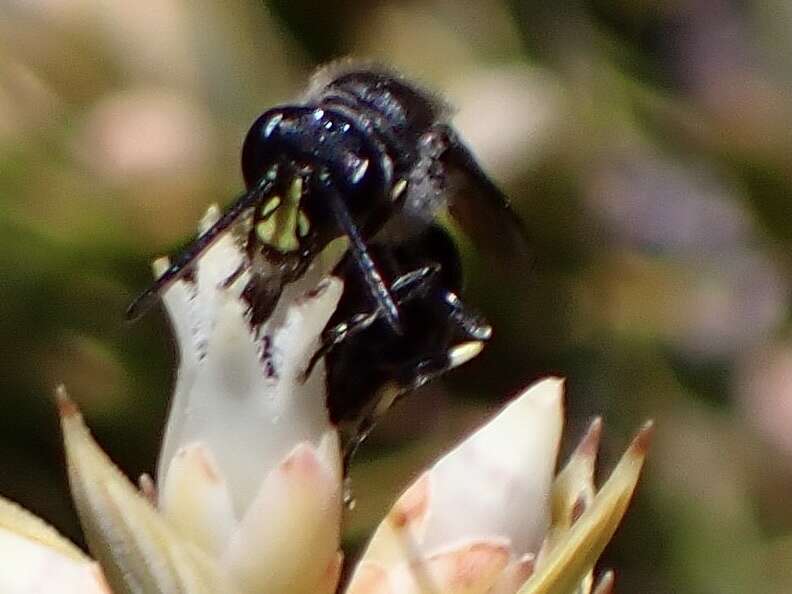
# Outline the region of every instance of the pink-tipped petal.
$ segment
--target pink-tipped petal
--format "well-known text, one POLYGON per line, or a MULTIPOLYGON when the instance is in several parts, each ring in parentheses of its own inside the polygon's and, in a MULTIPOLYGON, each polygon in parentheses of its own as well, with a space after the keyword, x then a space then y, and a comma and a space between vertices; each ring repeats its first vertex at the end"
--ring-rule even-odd
POLYGON ((409 558, 422 556, 423 552, 419 544, 422 540, 426 517, 431 498, 431 475, 427 472, 420 476, 401 496, 378 528, 365 553, 365 560, 390 565, 402 562, 409 558))
POLYGON ((236 533, 232 536, 224 561, 233 580, 248 591, 275 592, 283 594, 313 594, 319 589, 326 590, 327 568, 336 560, 340 542, 341 489, 334 476, 334 471, 324 466, 312 446, 304 443, 297 446, 275 470, 267 476, 236 533))
POLYGON ((236 524, 231 497, 226 483, 211 454, 203 444, 192 444, 181 448, 173 458, 165 478, 160 499, 160 511, 167 517, 182 536, 191 541, 209 554, 217 557, 221 555, 236 524))
POLYGON ((564 467, 554 481, 552 493, 552 526, 545 540, 542 553, 546 554, 591 504, 595 495, 594 474, 602 427, 602 419, 596 418, 591 422, 586 433, 564 467))
POLYGON ((152 477, 147 473, 142 473, 138 479, 138 488, 140 492, 152 505, 156 506, 157 502, 157 493, 156 486, 152 477))

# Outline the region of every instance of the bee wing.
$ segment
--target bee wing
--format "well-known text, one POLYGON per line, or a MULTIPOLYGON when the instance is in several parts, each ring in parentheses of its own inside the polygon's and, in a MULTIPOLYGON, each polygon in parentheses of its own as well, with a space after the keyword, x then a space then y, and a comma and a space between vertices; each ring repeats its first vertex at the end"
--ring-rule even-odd
POLYGON ((471 238, 479 249, 493 256, 507 256, 513 258, 529 260, 531 251, 527 231, 523 223, 511 206, 509 199, 484 172, 470 150, 450 128, 444 128, 446 147, 439 159, 443 164, 448 182, 446 193, 449 212, 471 238))

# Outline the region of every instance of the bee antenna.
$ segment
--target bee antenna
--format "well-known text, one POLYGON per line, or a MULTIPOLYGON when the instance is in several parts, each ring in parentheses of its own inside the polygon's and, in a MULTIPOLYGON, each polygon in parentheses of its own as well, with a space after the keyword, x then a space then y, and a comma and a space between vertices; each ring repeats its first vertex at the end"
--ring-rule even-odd
POLYGON ((268 176, 264 176, 253 188, 247 191, 235 200, 221 218, 183 250, 162 275, 145 291, 136 298, 126 311, 126 319, 130 321, 136 320, 145 313, 155 304, 161 293, 186 274, 190 269, 193 262, 218 240, 223 233, 242 216, 245 211, 255 205, 262 195, 269 193, 274 183, 268 176))
POLYGON ((369 253, 365 242, 362 237, 345 204, 341 195, 335 187, 329 175, 323 177, 320 181, 322 193, 327 196, 330 207, 343 234, 347 236, 350 242, 349 250, 359 269, 371 296, 377 303, 392 329, 399 335, 403 334, 397 306, 390 291, 385 283, 369 253))

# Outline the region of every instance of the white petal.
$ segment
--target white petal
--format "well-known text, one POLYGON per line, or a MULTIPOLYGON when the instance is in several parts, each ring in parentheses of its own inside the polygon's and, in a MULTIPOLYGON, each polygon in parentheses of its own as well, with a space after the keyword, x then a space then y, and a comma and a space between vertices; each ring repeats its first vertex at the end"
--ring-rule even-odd
POLYGON ((39 542, 25 538, 8 530, 0 529, 0 591, 4 594, 40 594, 52 592, 59 594, 111 594, 97 564, 89 560, 80 560, 64 554, 39 542))
POLYGON ((465 539, 501 537, 511 540, 513 553, 519 556, 537 551, 548 525, 550 494, 563 423, 563 381, 552 378, 534 384, 489 422, 443 458, 431 470, 431 499, 425 532, 421 545, 425 552, 465 539))
POLYGON ((244 274, 229 289, 221 286, 241 261, 242 253, 227 233, 200 258, 194 281, 179 281, 165 293, 165 301, 180 343, 181 360, 176 389, 159 464, 159 485, 165 485, 167 468, 176 452, 187 443, 201 442, 211 451, 229 486, 237 516, 244 513, 266 474, 300 441, 316 443, 330 427, 325 401, 324 366, 321 361, 306 382, 301 375, 319 344, 320 333, 335 308, 342 291, 342 283, 336 279, 325 280, 317 287, 317 272, 311 271, 299 281, 287 287, 270 319, 256 331, 247 321, 247 304, 238 296, 249 275, 244 274))
POLYGON ((316 450, 316 454, 323 467, 329 470, 337 484, 341 484, 343 478, 342 473, 343 471, 340 441, 338 433, 334 428, 325 432, 320 440, 316 450))
POLYGON ((345 594, 418 594, 427 593, 460 594, 485 594, 490 592, 507 566, 510 556, 508 543, 493 540, 466 543, 451 549, 436 553, 426 558, 400 562, 390 567, 377 562, 363 561, 357 569, 345 594))
POLYGON ((312 446, 304 443, 297 446, 281 464, 267 477, 236 534, 232 537, 225 560, 231 576, 249 592, 289 594, 313 594, 319 591, 332 591, 335 585, 326 583, 337 579, 341 504, 340 486, 336 478, 336 470, 325 466, 312 446))
POLYGON ((423 561, 414 561, 408 564, 402 564, 392 575, 390 581, 395 592, 442 592, 446 594, 485 594, 498 579, 509 559, 509 549, 507 544, 494 542, 477 542, 464 545, 449 551, 436 554, 423 561))
MULTIPOLYGON (((197 342, 193 340, 193 320, 191 316, 184 315, 170 318, 171 325, 177 342, 180 346, 180 358, 183 364, 188 363, 187 368, 194 370, 199 357, 197 342)), ((192 285, 182 282, 178 282, 173 284, 163 296, 163 302, 169 310, 189 311, 194 294, 192 285)), ((159 278, 169 267, 172 261, 167 257, 163 257, 153 261, 152 268, 155 278, 159 278)))
POLYGON ((102 565, 107 582, 118 592, 156 592, 164 594, 188 591, 192 594, 235 591, 226 581, 218 563, 180 536, 109 459, 92 438, 75 404, 69 400, 62 386, 57 393, 71 493, 89 548, 94 556, 102 565))
POLYGON ((431 499, 431 477, 428 470, 418 478, 401 496, 377 529, 364 555, 362 560, 368 563, 376 563, 386 567, 398 564, 414 558, 422 558, 425 552, 421 546, 425 530, 426 519, 431 499))
POLYGON ((519 559, 511 560, 501 573, 497 581, 489 591, 488 594, 514 594, 530 577, 533 573, 535 566, 535 556, 532 554, 528 554, 519 559))
POLYGON ((203 444, 192 444, 180 449, 171 461, 161 498, 160 510, 171 522, 182 535, 196 544, 209 554, 219 557, 226 545, 228 539, 236 524, 231 496, 224 478, 213 457, 203 444))
MULTIPOLYGON (((533 554, 538 550, 549 521, 551 487, 562 429, 563 381, 552 378, 533 385, 507 406, 494 418, 441 459, 406 490, 378 528, 350 582, 350 593, 427 591, 415 582, 414 572, 444 552, 457 551, 476 545, 476 560, 497 559, 501 556, 480 556, 484 550, 502 550, 503 561, 492 574, 483 571, 496 565, 469 563, 466 580, 443 583, 438 591, 490 591, 498 593, 512 591, 533 569, 533 554)), ((454 571, 444 574, 450 579, 454 571)), ((436 566, 449 568, 454 564, 436 566)))
MULTIPOLYGON (((394 591, 390 583, 388 569, 383 565, 377 562, 369 561, 361 561, 357 566, 353 577, 346 591, 346 594, 392 594, 394 591)), ((398 594, 409 594, 406 592, 401 592, 398 594)))
POLYGON ((0 497, 0 529, 13 533, 27 540, 36 542, 45 547, 54 551, 63 556, 79 561, 89 562, 90 558, 86 556, 84 552, 57 532, 54 528, 35 515, 29 512, 14 502, 0 497))

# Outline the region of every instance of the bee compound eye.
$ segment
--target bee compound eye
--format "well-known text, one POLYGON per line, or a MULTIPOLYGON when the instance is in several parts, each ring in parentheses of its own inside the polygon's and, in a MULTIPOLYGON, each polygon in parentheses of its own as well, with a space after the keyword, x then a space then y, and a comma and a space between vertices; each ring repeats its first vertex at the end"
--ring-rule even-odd
POLYGON ((273 161, 277 142, 276 133, 285 116, 282 110, 271 110, 261 115, 251 126, 243 143, 241 164, 243 176, 247 187, 251 188, 266 172, 268 167, 273 161))

